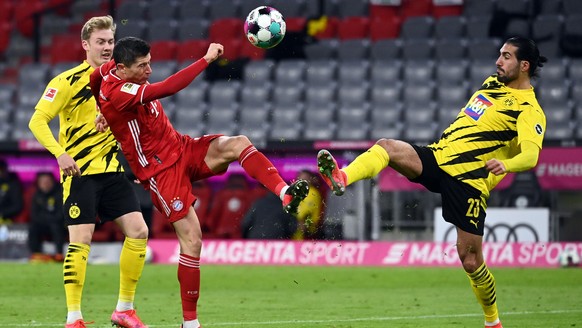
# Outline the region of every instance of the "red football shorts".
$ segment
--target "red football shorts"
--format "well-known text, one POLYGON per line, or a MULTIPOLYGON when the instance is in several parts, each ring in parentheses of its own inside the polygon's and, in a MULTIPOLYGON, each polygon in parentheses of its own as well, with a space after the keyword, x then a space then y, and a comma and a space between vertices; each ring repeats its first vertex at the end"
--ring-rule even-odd
POLYGON ((192 193, 192 182, 221 174, 225 172, 212 172, 204 161, 206 155, 211 141, 222 135, 206 135, 198 138, 192 138, 188 136, 184 136, 184 149, 182 155, 176 163, 149 179, 147 183, 153 203, 160 212, 168 219, 170 223, 175 222, 185 217, 189 210, 196 200, 196 198, 192 193))

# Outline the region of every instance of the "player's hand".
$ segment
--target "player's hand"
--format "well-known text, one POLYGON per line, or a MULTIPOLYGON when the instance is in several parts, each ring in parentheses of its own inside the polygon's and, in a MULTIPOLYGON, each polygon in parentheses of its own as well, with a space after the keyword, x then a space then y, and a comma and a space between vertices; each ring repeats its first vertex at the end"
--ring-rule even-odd
POLYGON ((105 132, 108 130, 109 126, 106 120, 102 114, 100 112, 96 118, 94 122, 96 127, 96 130, 99 132, 105 132))
POLYGON ((72 157, 66 153, 64 153, 57 158, 57 161, 60 168, 65 176, 81 176, 81 172, 80 169, 72 157))
POLYGON ((495 175, 500 175, 506 173, 507 173, 507 171, 503 163, 500 161, 496 159, 492 159, 488 161, 487 160, 485 167, 487 170, 495 175))
POLYGON ((203 57, 209 64, 216 60, 217 58, 223 54, 224 50, 224 48, 222 44, 216 43, 211 43, 205 56, 203 57))

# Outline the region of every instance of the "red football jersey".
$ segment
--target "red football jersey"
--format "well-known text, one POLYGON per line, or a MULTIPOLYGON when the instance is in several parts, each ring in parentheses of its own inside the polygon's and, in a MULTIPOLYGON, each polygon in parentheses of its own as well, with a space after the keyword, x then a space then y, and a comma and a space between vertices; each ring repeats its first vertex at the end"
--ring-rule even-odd
POLYGON ((163 81, 152 84, 135 84, 124 80, 116 75, 113 62, 105 64, 94 72, 91 78, 91 86, 94 93, 99 92, 99 104, 103 115, 107 121, 113 134, 117 140, 135 175, 140 180, 145 181, 176 162, 183 150, 182 135, 175 130, 165 112, 159 99, 174 94, 189 84, 207 65, 206 60, 202 59, 163 81))

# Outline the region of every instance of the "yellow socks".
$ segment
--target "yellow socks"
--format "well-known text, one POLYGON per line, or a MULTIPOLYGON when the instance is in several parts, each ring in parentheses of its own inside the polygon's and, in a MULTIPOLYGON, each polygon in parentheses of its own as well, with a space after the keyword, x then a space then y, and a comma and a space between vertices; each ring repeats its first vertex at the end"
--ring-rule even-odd
POLYGON ((346 184, 349 185, 360 180, 373 178, 381 171, 388 166, 390 158, 388 154, 384 148, 376 144, 360 155, 343 170, 346 174, 347 178, 346 184))
POLYGON ((68 312, 78 312, 80 316, 82 294, 86 273, 87 262, 90 250, 90 245, 78 243, 70 243, 68 247, 66 256, 63 265, 63 278, 68 312))
POLYGON ((495 280, 484 262, 474 273, 467 273, 474 293, 482 307, 485 315, 485 321, 491 323, 498 320, 498 311, 496 303, 496 287, 495 280))
POLYGON ((119 308, 120 302, 130 308, 124 310, 128 310, 133 308, 133 303, 138 281, 142 273, 145 262, 147 239, 135 239, 126 237, 123 246, 120 257, 120 284, 118 306, 117 311, 123 310, 125 309, 119 308))

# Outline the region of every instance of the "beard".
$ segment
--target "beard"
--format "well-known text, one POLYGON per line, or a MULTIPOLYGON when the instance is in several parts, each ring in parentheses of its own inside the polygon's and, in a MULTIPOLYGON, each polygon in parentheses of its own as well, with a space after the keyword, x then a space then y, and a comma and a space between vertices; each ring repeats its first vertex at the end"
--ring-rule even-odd
POLYGON ((507 84, 517 79, 517 75, 515 75, 509 74, 504 71, 503 70, 504 75, 502 77, 498 72, 497 77, 498 81, 502 83, 507 84))

